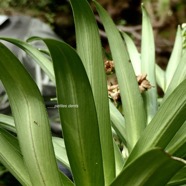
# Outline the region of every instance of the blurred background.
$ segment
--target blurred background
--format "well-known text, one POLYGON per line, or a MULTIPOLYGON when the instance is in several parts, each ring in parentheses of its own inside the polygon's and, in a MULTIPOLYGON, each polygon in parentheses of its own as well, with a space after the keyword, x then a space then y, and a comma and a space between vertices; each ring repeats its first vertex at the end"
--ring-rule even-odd
MULTIPOLYGON (((186 23, 186 0, 118 0, 97 0, 109 13, 120 30, 121 30, 129 34, 134 40, 140 52, 141 38, 141 25, 142 21, 141 6, 142 2, 146 3, 146 6, 151 19, 151 21, 154 31, 156 50, 156 62, 164 69, 165 69, 173 47, 177 26, 186 23)), ((27 38, 33 35, 38 35, 42 37, 51 37, 57 39, 63 40, 74 47, 76 46, 75 41, 75 32, 71 7, 68 0, 0 0, 0 16, 5 15, 7 16, 2 23, 0 21, 0 36, 5 36, 23 39, 27 38), (9 29, 9 35, 6 29, 9 29)), ((55 105, 55 102, 51 103, 50 98, 55 97, 55 86, 38 69, 37 66, 27 66, 36 81, 41 91, 45 98, 46 107, 51 107, 55 105)), ((20 185, 6 169, 0 163, 0 186, 16 185, 20 185)), ((58 114, 55 109, 50 109, 49 114, 53 135, 61 136, 61 131, 58 114)), ((0 83, 0 113, 10 114, 11 113, 8 102, 8 99, 0 83)), ((93 10, 98 24, 102 43, 107 53, 109 53, 109 48, 105 32, 93 4, 91 4, 93 10)), ((26 65, 30 63, 28 58, 14 48, 11 48, 22 61, 27 60, 26 65)))
MULTIPOLYGON (((148 11, 149 12, 154 30, 156 44, 157 62, 162 64, 160 65, 165 67, 172 48, 175 36, 177 25, 186 22, 186 0, 130 0, 96 0, 100 3, 105 7, 114 20, 116 24, 120 27, 120 29, 130 34, 133 38, 137 46, 140 47, 141 37, 140 33, 141 31, 141 3, 144 2, 146 3, 148 11)), ((68 0, 4 0, 0 2, 0 14, 11 15, 28 15, 37 18, 50 25, 50 26, 58 36, 73 46, 75 46, 74 26, 73 21, 72 12, 68 0)), ((99 19, 96 15, 96 18, 99 24, 100 28, 101 35, 105 46, 106 47, 105 35, 102 29, 101 23, 99 23, 99 19)), ((94 7, 92 6, 94 11, 94 7)))

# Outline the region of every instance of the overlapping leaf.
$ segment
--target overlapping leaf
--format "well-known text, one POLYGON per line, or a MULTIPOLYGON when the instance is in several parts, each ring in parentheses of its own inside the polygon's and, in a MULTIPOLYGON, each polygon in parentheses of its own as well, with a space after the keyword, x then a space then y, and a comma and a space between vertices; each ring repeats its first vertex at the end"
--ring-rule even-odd
POLYGON ((11 107, 15 121, 16 125, 16 130, 18 135, 19 143, 21 147, 24 159, 31 181, 33 185, 42 185, 55 183, 57 185, 61 185, 61 181, 59 175, 52 145, 49 125, 48 123, 48 119, 41 95, 36 85, 29 75, 23 67, 18 59, 2 44, 0 44, 0 50, 1 54, 0 63, 0 77, 8 94, 11 107))
POLYGON ((74 181, 77 186, 88 185, 104 185, 103 166, 98 123, 95 105, 89 81, 82 63, 79 57, 75 51, 68 45, 62 42, 57 41, 48 39, 44 39, 44 41, 48 47, 53 61, 56 80, 57 95, 58 103, 64 138, 67 153, 73 175, 74 181))
POLYGON ((33 58, 49 77, 54 83, 55 81, 55 80, 53 68, 51 61, 46 57, 38 50, 29 44, 23 41, 13 38, 8 38, 0 37, 0 39, 11 43, 15 45, 24 51, 33 58))
POLYGON ((20 150, 18 142, 13 135, 10 134, 4 130, 3 131, 0 127, 0 139, 1 143, 0 150, 0 162, 4 164, 8 169, 16 178, 21 184, 26 186, 30 186, 32 185, 30 179, 28 172, 24 163, 22 155, 20 154, 20 150))
POLYGON ((185 163, 176 159, 170 157, 170 156, 159 149, 151 149, 129 164, 123 170, 120 174, 113 182, 110 186, 117 186, 121 185, 130 186, 164 186, 169 181, 172 176, 173 175, 177 173, 185 164, 185 163))
POLYGON ((149 123, 155 114, 156 114, 158 106, 157 101, 157 91, 156 87, 155 70, 155 48, 153 32, 149 17, 147 12, 143 4, 142 5, 142 11, 143 15, 142 22, 142 34, 141 53, 141 70, 142 74, 147 74, 147 78, 153 86, 154 87, 144 93, 144 100, 146 108, 147 114, 147 123, 149 123))
POLYGON ((156 114, 153 119, 148 126, 139 140, 137 144, 133 150, 127 162, 128 163, 135 158, 147 150, 153 147, 158 147, 165 148, 183 125, 186 120, 186 114, 185 116, 186 110, 186 80, 184 80, 173 92, 165 101, 161 106, 156 114))
POLYGON ((94 2, 96 6, 98 12, 101 19, 107 35, 112 55, 115 64, 115 68, 118 81, 120 89, 120 91, 125 118, 126 124, 127 143, 129 151, 131 151, 134 146, 139 138, 145 127, 146 123, 146 118, 145 111, 143 106, 143 102, 141 94, 140 94, 134 71, 128 55, 127 50, 119 33, 119 32, 107 12, 96 2, 94 2))
POLYGON ((172 79, 178 65, 181 59, 182 53, 182 35, 180 26, 178 26, 178 27, 175 40, 174 46, 172 51, 171 56, 168 63, 166 70, 166 91, 172 79))
POLYGON ((95 19, 94 15, 87 1, 88 0, 69 0, 72 6, 74 17, 75 26, 76 34, 76 39, 77 51, 83 63, 89 79, 93 93, 97 114, 100 134, 102 154, 103 158, 104 173, 106 184, 109 184, 115 176, 115 167, 113 143, 112 139, 111 126, 109 114, 109 110, 107 90, 106 79, 104 69, 104 64, 102 54, 102 49, 97 25, 95 19))

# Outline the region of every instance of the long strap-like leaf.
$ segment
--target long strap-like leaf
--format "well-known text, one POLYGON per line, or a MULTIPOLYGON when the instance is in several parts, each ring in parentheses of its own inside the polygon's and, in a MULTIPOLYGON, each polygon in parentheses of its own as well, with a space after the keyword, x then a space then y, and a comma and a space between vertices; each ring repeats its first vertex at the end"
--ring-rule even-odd
POLYGON ((155 48, 153 32, 149 17, 147 12, 144 6, 142 5, 143 20, 142 23, 142 35, 141 54, 141 70, 142 74, 147 74, 147 77, 153 87, 149 90, 144 93, 143 95, 147 113, 147 123, 149 123, 156 113, 158 108, 157 99, 157 92, 155 74, 155 48))
POLYGON ((44 39, 44 40, 50 51, 54 66, 54 70, 56 78, 56 82, 58 103, 64 138, 67 153, 73 175, 74 181, 77 186, 94 186, 96 185, 103 186, 104 184, 103 166, 98 124, 97 117, 93 95, 89 81, 82 63, 78 55, 75 50, 68 45, 63 42, 48 39, 44 39))
POLYGON ((54 75, 53 68, 51 61, 40 52, 40 51, 29 44, 23 41, 13 38, 9 38, 1 37, 0 39, 11 43, 15 45, 27 53, 31 58, 35 60, 38 64, 49 77, 55 84, 55 79, 54 75))
POLYGON ((1 141, 0 150, 0 162, 4 164, 6 167, 15 177, 22 185, 28 186, 32 186, 28 172, 24 163, 22 155, 20 153, 20 148, 17 139, 12 135, 6 131, 0 128, 0 143, 1 141))
POLYGON ((120 89, 120 91, 124 113, 126 124, 125 126, 127 139, 127 144, 130 152, 138 140, 146 125, 146 117, 142 98, 141 94, 140 94, 135 74, 127 52, 127 50, 119 33, 116 27, 106 11, 96 2, 95 3, 96 7, 104 26, 108 39, 112 55, 115 65, 116 73, 120 89))
MULTIPOLYGON (((5 164, 5 165, 8 169, 21 183, 22 184, 27 186, 31 184, 29 176, 23 161, 23 158, 21 154, 21 150, 18 143, 18 139, 14 136, 4 130, 3 129, 5 129, 11 132, 16 133, 14 120, 12 116, 8 116, 3 114, 0 114, 0 136, 1 141, 0 152, 0 161, 5 164), (3 128, 2 130, 1 127, 3 128)), ((61 138, 53 137, 52 140, 57 160, 69 168, 69 164, 67 156, 63 138, 61 138)), ((60 173, 60 176, 62 181, 65 186, 72 186, 74 185, 71 180, 62 173, 60 173)))
POLYGON ((186 166, 185 166, 179 171, 178 171, 176 175, 172 177, 168 184, 166 185, 169 186, 184 186, 186 183, 186 166))
POLYGON ((110 183, 115 176, 115 172, 114 153, 110 122, 109 111, 108 98, 106 80, 103 60, 102 53, 102 49, 99 36, 98 29, 93 13, 87 1, 88 0, 70 0, 72 6, 74 17, 76 32, 76 36, 77 50, 83 63, 89 79, 92 89, 95 102, 98 119, 100 135, 102 150, 104 173, 106 185, 110 183))
POLYGON ((157 186, 163 186, 169 181, 172 176, 173 175, 177 173, 185 164, 180 158, 180 161, 174 158, 172 158, 161 150, 156 148, 148 151, 132 162, 128 166, 124 168, 120 175, 115 179, 111 186, 157 186))
POLYGON ((165 101, 160 107, 157 113, 152 120, 146 129, 133 150, 126 163, 128 164, 130 162, 135 158, 144 152, 153 147, 157 147, 166 148, 166 147, 170 142, 175 135, 184 124, 186 120, 186 80, 184 80, 173 92, 165 101))
POLYGON ((48 119, 41 95, 36 85, 19 61, 3 44, 0 44, 0 77, 8 94, 11 107, 15 121, 18 138, 24 159, 32 184, 37 186, 48 185, 61 185, 61 183, 53 150, 51 137, 49 124, 48 119))
POLYGON ((178 65, 181 59, 182 54, 183 50, 182 49, 183 45, 182 40, 182 34, 180 26, 178 26, 178 27, 175 40, 173 49, 166 69, 166 73, 165 77, 166 75, 165 83, 166 87, 164 88, 167 90, 175 72, 178 65))

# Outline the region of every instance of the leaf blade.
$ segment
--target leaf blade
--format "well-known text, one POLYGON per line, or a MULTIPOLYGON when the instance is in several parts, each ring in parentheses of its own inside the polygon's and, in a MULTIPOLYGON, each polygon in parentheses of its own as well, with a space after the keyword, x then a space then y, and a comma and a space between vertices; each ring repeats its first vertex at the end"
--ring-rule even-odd
POLYGON ((62 42, 57 41, 48 39, 43 39, 49 49, 51 56, 53 60, 54 68, 56 79, 57 92, 58 104, 60 104, 59 109, 63 132, 65 144, 74 180, 76 185, 92 185, 94 182, 94 185, 104 185, 104 181, 102 159, 101 149, 99 135, 97 116, 95 108, 94 101, 91 89, 86 73, 79 57, 73 49, 68 45, 62 42), (76 105, 76 107, 68 107, 69 104, 76 105), (92 147, 96 148, 96 152, 92 147))
POLYGON ((16 39, 12 38, 8 38, 0 37, 0 39, 11 43, 15 45, 24 51, 34 59, 35 59, 38 64, 44 71, 55 84, 55 80, 53 68, 51 61, 48 59, 39 51, 38 50, 27 43, 23 41, 16 39))
POLYGON ((184 167, 179 171, 178 172, 169 182, 167 185, 174 186, 178 186, 186 184, 186 166, 184 167))
POLYGON ((160 107, 153 119, 147 127, 143 134, 136 145, 128 159, 126 163, 127 164, 132 160, 147 150, 154 147, 160 147, 164 149, 172 139, 177 132, 184 123, 186 119, 185 113, 186 111, 186 80, 184 80, 174 91, 160 107))
POLYGON ((184 158, 184 157, 186 154, 186 149, 185 151, 186 147, 186 120, 184 123, 177 132, 170 142, 165 149, 166 151, 174 156, 175 156, 179 157, 184 158))
POLYGON ((171 81, 167 89, 162 102, 163 103, 167 98, 180 83, 185 79, 186 79, 186 61, 185 63, 186 59, 186 51, 184 51, 184 53, 182 55, 181 60, 178 65, 175 71, 171 81))
POLYGON ((12 116, 9 116, 4 114, 0 114, 0 127, 12 132, 16 133, 15 125, 14 120, 12 116))
POLYGON ((186 164, 182 162, 170 157, 162 151, 161 150, 156 148, 157 149, 152 149, 146 152, 142 155, 129 164, 128 166, 124 168, 120 175, 115 179, 111 186, 116 186, 120 185, 131 186, 131 185, 136 186, 147 186, 152 185, 150 186, 155 186, 159 185, 160 186, 164 186, 169 180, 172 176, 173 175, 185 165, 186 164))
POLYGON ((141 60, 140 55, 133 41, 132 40, 126 33, 122 32, 122 35, 125 41, 128 51, 130 59, 134 69, 136 75, 141 75, 141 60))
POLYGON ((19 146, 17 142, 16 140, 15 142, 15 137, 11 135, 11 134, 0 128, 0 139, 1 143, 0 150, 0 162, 4 164, 8 169, 16 178, 22 185, 26 185, 30 186, 32 185, 30 179, 30 178, 23 160, 22 154, 21 156, 19 146))
POLYGON ((96 107, 98 118, 99 127, 101 143, 102 147, 102 155, 103 159, 104 173, 106 184, 109 184, 115 176, 114 151, 113 143, 112 139, 111 126, 109 112, 108 96, 107 91, 106 79, 102 54, 102 49, 97 25, 95 19, 94 15, 87 1, 85 0, 69 0, 72 6, 74 17, 76 35, 76 39, 77 51, 83 63, 89 79, 92 89, 96 107))
POLYGON ((110 111, 110 115, 112 123, 112 125, 117 134, 121 139, 123 143, 126 143, 126 137, 125 126, 125 122, 124 118, 114 105, 111 101, 109 101, 110 111))
POLYGON ((108 38, 113 59, 115 63, 115 65, 116 75, 118 80, 124 113, 125 117, 126 124, 127 144, 128 149, 129 147, 129 152, 130 152, 136 143, 139 138, 145 127, 146 121, 146 117, 145 112, 143 106, 143 102, 141 94, 140 94, 136 78, 126 49, 122 39, 120 36, 118 31, 116 27, 111 19, 105 10, 95 1, 94 0, 95 5, 103 24, 108 38))
POLYGON ((152 27, 150 21, 150 19, 146 10, 143 4, 142 5, 142 16, 143 14, 142 23, 142 31, 141 56, 141 64, 142 74, 147 74, 147 78, 153 86, 152 88, 144 93, 144 101, 146 106, 147 116, 147 123, 149 123, 157 111, 158 106, 157 101, 157 92, 155 74, 155 52, 154 39, 152 27))
POLYGON ((34 82, 29 75, 25 70, 18 59, 2 44, 0 44, 0 49, 2 56, 0 60, 0 77, 8 94, 10 103, 15 121, 16 125, 16 129, 24 160, 28 170, 32 184, 37 184, 41 185, 54 183, 57 185, 61 185, 59 174, 56 163, 52 145, 48 120, 42 98, 38 89, 34 82))
POLYGON ((182 35, 180 26, 179 25, 177 31, 174 45, 173 50, 166 69, 166 75, 165 73, 166 81, 166 86, 165 89, 166 87, 166 91, 172 79, 176 69, 178 65, 180 60, 181 60, 182 52, 182 35))

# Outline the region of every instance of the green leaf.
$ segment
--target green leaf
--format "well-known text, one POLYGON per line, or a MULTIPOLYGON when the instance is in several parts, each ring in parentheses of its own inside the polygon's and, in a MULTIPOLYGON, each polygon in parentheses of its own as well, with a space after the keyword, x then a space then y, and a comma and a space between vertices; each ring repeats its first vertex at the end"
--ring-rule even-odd
POLYGON ((163 103, 172 92, 185 78, 186 80, 186 51, 184 51, 184 53, 182 55, 181 60, 178 65, 176 69, 172 79, 168 87, 162 102, 163 103))
POLYGON ((70 166, 66 151, 65 144, 64 145, 64 140, 63 138, 53 137, 52 139, 55 153, 57 160, 63 164, 65 166, 70 169, 70 166))
POLYGON ((138 140, 145 127, 146 123, 146 119, 145 110, 144 110, 142 97, 139 91, 138 85, 135 74, 130 61, 127 50, 123 41, 116 27, 106 11, 96 2, 94 1, 97 10, 101 19, 107 35, 112 55, 115 65, 116 73, 120 89, 120 91, 125 118, 126 123, 127 145, 129 152, 130 152, 138 140))
MULTIPOLYGON (((9 171, 7 170, 6 167, 3 166, 1 162, 0 164, 0 177, 1 177, 6 173, 9 171)), ((0 181, 0 183, 1 183, 1 182, 0 181)))
POLYGON ((20 150, 19 145, 15 137, 9 133, 4 130, 0 128, 0 139, 1 143, 0 148, 0 162, 4 164, 8 169, 22 185, 28 186, 32 186, 28 172, 24 163, 22 155, 20 154, 20 150))
POLYGON ((170 186, 184 186, 186 183, 186 166, 185 166, 174 176, 173 176, 167 185, 170 186))
POLYGON ((151 148, 156 147, 166 148, 166 147, 181 127, 184 123, 186 120, 186 114, 185 116, 186 110, 186 80, 184 80, 173 92, 165 101, 160 107, 157 113, 149 124, 141 137, 130 155, 126 163, 128 163, 135 158, 146 151, 151 148))
POLYGON ((178 27, 175 40, 174 46, 172 51, 171 56, 168 63, 166 70, 166 87, 165 87, 167 91, 167 87, 168 88, 170 83, 172 80, 174 74, 181 59, 182 53, 182 34, 180 26, 178 26, 178 27))
MULTIPOLYGON (((64 140, 63 138, 53 137, 52 136, 52 140, 55 154, 57 160, 65 166, 70 169, 70 167, 68 159, 66 152, 65 143, 64 145, 64 140)), ((3 114, 0 114, 0 129, 1 127, 7 130, 16 134, 16 132, 14 120, 12 116, 8 116, 3 114)), ((17 147, 18 142, 19 141, 15 142, 17 147)))
POLYGON ((9 116, 4 114, 0 114, 0 127, 4 128, 5 129, 14 133, 16 133, 15 125, 14 120, 12 116, 9 116))
POLYGON ((109 109, 107 88, 106 79, 102 54, 102 49, 98 29, 95 19, 95 17, 87 1, 88 0, 69 0, 72 6, 74 17, 75 26, 76 34, 76 39, 77 51, 82 61, 89 79, 92 88, 98 119, 99 128, 101 144, 102 153, 104 170, 105 184, 109 184, 115 176, 114 151, 112 138, 110 118, 109 113, 109 109))
POLYGON ((159 67, 160 66, 156 64, 156 79, 157 83, 163 91, 164 93, 165 91, 165 74, 164 70, 163 70, 159 67))
POLYGON ((116 132, 118 136, 119 136, 123 143, 127 142, 126 141, 125 123, 124 117, 121 114, 111 101, 109 101, 110 113, 111 120, 112 122, 112 126, 116 132))
POLYGON ((149 123, 152 119, 155 114, 156 114, 158 106, 157 101, 157 92, 155 74, 155 48, 153 32, 149 16, 145 8, 142 3, 142 16, 143 14, 142 23, 142 34, 141 53, 141 70, 142 74, 147 74, 147 78, 153 86, 154 87, 150 89, 143 94, 144 96, 144 100, 146 108, 147 114, 147 123, 149 123))
POLYGON ((115 142, 114 143, 114 148, 115 156, 115 160, 116 164, 115 162, 116 166, 116 176, 122 171, 124 164, 124 159, 119 148, 115 142))
POLYGON ((185 164, 183 161, 175 159, 176 158, 171 157, 160 149, 156 148, 157 149, 152 149, 146 152, 126 166, 121 173, 113 182, 110 186, 116 186, 120 185, 131 186, 164 186, 177 171, 181 169, 185 164))
POLYGON ((65 175, 61 172, 60 176, 62 181, 64 185, 65 186, 74 186, 74 183, 65 175))
MULTIPOLYGON (((4 130, 3 131, 0 127, 0 137, 2 144, 1 148, 0 149, 1 155, 0 159, 2 163, 3 162, 11 173, 15 176, 17 180, 19 180, 22 185, 31 185, 30 179, 28 173, 24 164, 23 159, 20 148, 18 142, 17 138, 4 130)), ((73 186, 73 185, 72 181, 68 178, 62 173, 61 172, 60 176, 65 186, 73 186)), ((58 149, 61 153, 61 149, 57 148, 55 143, 59 144, 59 139, 55 137, 53 137, 53 142, 54 148, 56 147, 55 152, 57 151, 56 156, 61 160, 62 158, 57 156, 59 154, 58 149)), ((66 157, 64 157, 64 153, 62 153, 61 156, 63 156, 63 163, 66 157)), ((64 151, 64 147, 62 144, 63 148, 62 150, 64 151)))
POLYGON ((17 39, 12 38, 8 38, 0 37, 0 39, 11 43, 15 45, 24 51, 33 58, 44 71, 53 82, 55 83, 55 80, 53 68, 51 61, 46 57, 38 50, 32 46, 25 42, 17 39))
POLYGON ((75 51, 68 45, 62 42, 57 41, 48 39, 44 39, 44 41, 48 47, 53 61, 56 80, 57 93, 58 103, 63 132, 66 149, 75 184, 78 186, 87 185, 104 185, 103 167, 100 141, 99 134, 99 130, 96 111, 93 96, 90 85, 89 81, 82 63, 79 57, 75 51))
POLYGON ((61 183, 52 145, 50 130, 48 119, 42 97, 36 85, 24 68, 20 62, 3 44, 0 44, 0 51, 1 55, 0 62, 0 77, 9 97, 10 104, 14 118, 19 142, 22 152, 25 164, 29 173, 31 181, 33 185, 44 185, 49 184, 61 185, 61 183))
POLYGON ((186 153, 186 120, 184 123, 177 132, 170 142, 165 149, 166 151, 174 156, 175 156, 179 157, 184 158, 184 157, 186 153))
POLYGON ((10 132, 4 129, 0 128, 1 132, 1 133, 6 139, 10 144, 10 145, 14 147, 19 154, 22 154, 20 148, 18 140, 16 136, 15 137, 15 133, 14 135, 10 132))
MULTIPOLYGON (((140 75, 141 73, 141 60, 140 55, 133 41, 126 33, 122 33, 123 36, 126 43, 126 44, 129 54, 134 70, 136 75, 140 75)), ((158 84, 162 89, 163 91, 165 88, 164 89, 165 85, 165 72, 156 64, 155 63, 156 71, 155 69, 156 73, 156 80, 158 84)))
POLYGON ((126 33, 122 33, 122 35, 126 44, 128 51, 130 59, 136 75, 140 75, 141 73, 141 60, 140 55, 133 41, 126 33))

